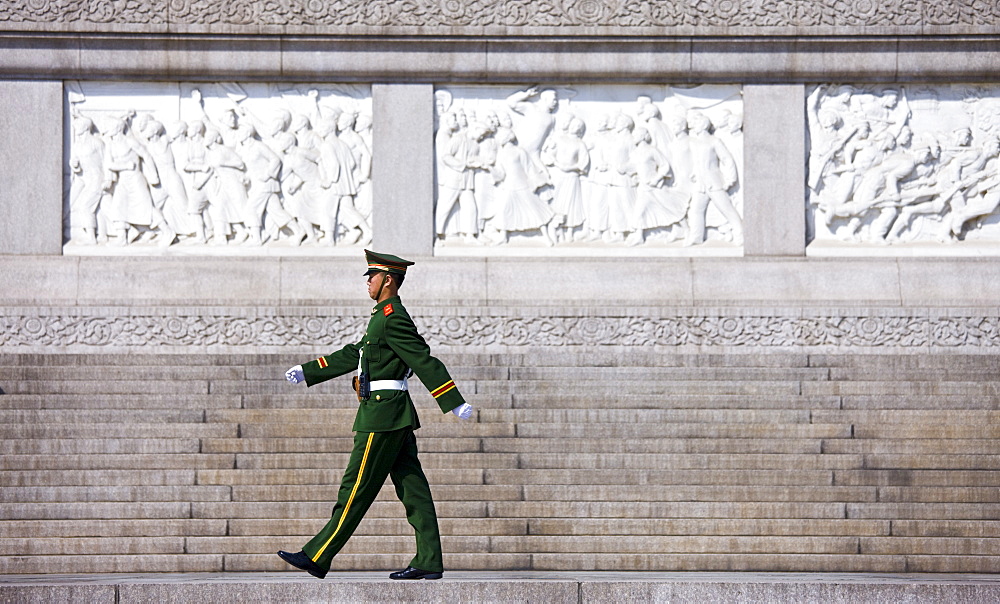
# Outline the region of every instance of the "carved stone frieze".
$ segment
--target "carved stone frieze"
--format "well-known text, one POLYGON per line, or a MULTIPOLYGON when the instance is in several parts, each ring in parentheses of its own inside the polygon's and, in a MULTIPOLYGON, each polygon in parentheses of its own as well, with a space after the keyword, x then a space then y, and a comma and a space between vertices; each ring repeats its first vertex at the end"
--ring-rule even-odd
POLYGON ((952 245, 995 244, 1000 240, 1000 194, 997 189, 1000 177, 1000 87, 988 85, 865 86, 855 85, 820 85, 811 90, 807 101, 810 143, 808 186, 814 240, 887 245, 928 242, 952 245))
POLYGON ((523 89, 482 86, 440 88, 435 92, 438 123, 435 139, 438 190, 435 217, 438 244, 468 248, 486 247, 553 246, 588 249, 612 246, 700 247, 709 242, 737 249, 742 245, 743 102, 739 85, 704 85, 691 87, 610 85, 546 86, 523 89))
MULTIPOLYGON (((972 349, 997 346, 1000 341, 1000 316, 970 313, 959 316, 912 316, 853 313, 797 316, 776 312, 767 315, 679 313, 675 316, 598 316, 544 313, 525 317, 522 312, 462 315, 425 311, 418 314, 417 324, 431 346, 524 348, 528 347, 633 346, 753 348, 787 348, 972 349)), ((0 315, 0 350, 15 351, 28 348, 91 349, 158 347, 215 348, 338 347, 357 338, 365 328, 364 318, 356 314, 297 314, 293 312, 260 316, 251 309, 218 312, 111 316, 101 312, 30 313, 22 311, 0 315)))
POLYGON ((995 27, 1000 21, 1000 10, 996 2, 985 0, 950 0, 946 2, 922 2, 915 0, 798 0, 789 2, 773 0, 413 0, 404 3, 381 0, 235 0, 220 2, 206 0, 8 0, 0 4, 0 29, 14 29, 32 23, 63 25, 68 29, 102 29, 100 25, 147 25, 162 30, 173 27, 216 25, 244 27, 251 33, 261 26, 356 28, 360 27, 433 28, 475 27, 562 28, 679 28, 686 33, 699 28, 728 28, 800 30, 814 28, 909 28, 963 26, 995 27))
POLYGON ((66 83, 72 134, 69 141, 67 180, 71 183, 67 201, 66 234, 68 252, 84 253, 93 246, 106 249, 197 249, 200 253, 226 246, 255 249, 363 246, 371 242, 372 184, 372 124, 370 90, 367 86, 318 84, 86 82, 66 83))

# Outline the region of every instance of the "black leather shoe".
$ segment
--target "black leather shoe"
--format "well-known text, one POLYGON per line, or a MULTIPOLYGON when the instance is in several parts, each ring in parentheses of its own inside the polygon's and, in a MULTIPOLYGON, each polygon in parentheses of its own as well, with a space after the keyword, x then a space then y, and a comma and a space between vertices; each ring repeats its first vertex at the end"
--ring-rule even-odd
POLYGON ((305 571, 314 576, 321 579, 325 578, 327 571, 322 569, 303 552, 291 553, 284 551, 278 551, 277 555, 285 561, 293 566, 305 571))
POLYGON ((400 571, 394 572, 389 575, 390 579, 397 580, 417 580, 421 579, 434 580, 442 578, 443 574, 442 572, 433 572, 421 570, 413 567, 408 567, 405 569, 400 571))

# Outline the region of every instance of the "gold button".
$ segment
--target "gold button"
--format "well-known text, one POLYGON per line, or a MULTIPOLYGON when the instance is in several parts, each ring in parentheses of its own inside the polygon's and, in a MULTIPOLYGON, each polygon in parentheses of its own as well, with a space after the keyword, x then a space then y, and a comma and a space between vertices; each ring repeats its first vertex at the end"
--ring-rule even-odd
POLYGON ((376 400, 378 401, 382 400, 381 399, 380 395, 376 395, 376 400))
POLYGON ((365 342, 369 345, 372 343, 369 341, 365 342))

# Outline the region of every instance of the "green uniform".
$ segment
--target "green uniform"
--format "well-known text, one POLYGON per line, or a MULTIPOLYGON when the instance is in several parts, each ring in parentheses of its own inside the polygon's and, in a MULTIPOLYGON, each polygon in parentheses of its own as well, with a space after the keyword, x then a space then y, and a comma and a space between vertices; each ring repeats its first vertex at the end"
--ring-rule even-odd
MULTIPOLYGON (((372 390, 368 400, 361 400, 354 424, 355 442, 330 521, 302 550, 315 562, 326 570, 351 535, 377 495, 388 475, 391 479, 416 535, 417 553, 409 566, 427 571, 443 572, 439 531, 430 489, 419 462, 413 431, 421 426, 408 390, 372 390)), ((375 305, 365 335, 359 343, 347 345, 334 353, 301 365, 306 384, 310 386, 357 370, 360 366, 368 372, 372 381, 403 380, 411 370, 431 392, 444 414, 465 403, 443 363, 433 356, 398 297, 392 297, 375 305)))

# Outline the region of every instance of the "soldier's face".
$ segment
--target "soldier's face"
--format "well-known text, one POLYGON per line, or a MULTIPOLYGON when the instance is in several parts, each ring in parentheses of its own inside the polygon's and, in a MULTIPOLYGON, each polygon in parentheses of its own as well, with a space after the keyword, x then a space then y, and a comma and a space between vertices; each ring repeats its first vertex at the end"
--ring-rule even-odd
POLYGON ((367 282, 368 294, 371 299, 376 300, 383 281, 387 275, 381 272, 374 272, 367 275, 367 282))

